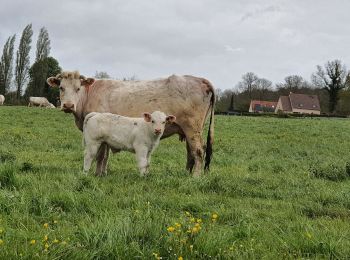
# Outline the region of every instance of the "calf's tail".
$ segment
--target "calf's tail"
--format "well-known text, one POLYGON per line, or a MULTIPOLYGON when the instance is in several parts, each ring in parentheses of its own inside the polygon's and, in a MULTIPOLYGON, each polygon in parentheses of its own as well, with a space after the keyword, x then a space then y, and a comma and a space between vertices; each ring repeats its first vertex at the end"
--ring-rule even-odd
POLYGON ((209 170, 209 168, 212 156, 213 149, 214 135, 214 113, 215 101, 216 97, 215 96, 215 92, 214 88, 209 81, 204 82, 207 84, 211 93, 210 105, 209 109, 211 109, 210 115, 209 128, 207 138, 205 156, 205 164, 204 168, 205 170, 209 170))

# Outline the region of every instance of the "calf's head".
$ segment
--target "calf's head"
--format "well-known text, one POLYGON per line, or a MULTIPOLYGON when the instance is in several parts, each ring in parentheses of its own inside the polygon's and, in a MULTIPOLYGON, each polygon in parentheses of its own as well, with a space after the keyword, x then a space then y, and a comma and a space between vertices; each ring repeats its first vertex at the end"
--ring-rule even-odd
POLYGON ((168 117, 165 113, 158 111, 156 111, 151 114, 149 113, 143 113, 144 120, 147 122, 150 129, 152 133, 156 136, 162 136, 162 135, 164 132, 165 127, 166 123, 170 123, 175 122, 176 118, 176 117, 172 115, 168 115, 168 117))
POLYGON ((55 77, 49 77, 46 82, 52 87, 59 87, 60 93, 60 98, 61 108, 64 112, 69 113, 76 112, 77 106, 79 102, 84 94, 85 88, 90 86, 96 81, 92 78, 86 78, 80 74, 76 71, 72 72, 63 72, 59 74, 55 77))

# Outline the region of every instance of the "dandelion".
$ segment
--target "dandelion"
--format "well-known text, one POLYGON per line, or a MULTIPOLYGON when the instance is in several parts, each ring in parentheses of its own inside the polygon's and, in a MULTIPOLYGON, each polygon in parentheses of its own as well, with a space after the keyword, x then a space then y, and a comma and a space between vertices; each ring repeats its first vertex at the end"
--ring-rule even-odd
POLYGON ((183 260, 183 258, 184 257, 180 256, 179 255, 178 260, 183 260))
POLYGON ((200 224, 198 222, 197 224, 196 222, 195 227, 200 228, 200 224))
POLYGON ((47 229, 49 226, 49 224, 48 223, 44 223, 43 226, 43 227, 47 229))
POLYGON ((193 227, 192 229, 192 233, 197 233, 199 230, 199 228, 197 227, 193 227))
POLYGON ((179 223, 175 223, 175 227, 177 228, 181 228, 181 224, 179 223))
POLYGON ((1 246, 4 242, 1 238, 0 240, 0 244, 1 246))
POLYGON ((48 236, 46 235, 45 234, 43 242, 44 241, 48 241, 48 236))
POLYGON ((30 241, 30 244, 33 245, 36 243, 36 240, 34 239, 30 241))
POLYGON ((175 231, 175 228, 171 226, 166 229, 168 230, 166 231, 171 232, 175 231))
POLYGON ((158 259, 162 259, 157 253, 153 253, 153 256, 156 258, 154 259, 160 260, 158 259))

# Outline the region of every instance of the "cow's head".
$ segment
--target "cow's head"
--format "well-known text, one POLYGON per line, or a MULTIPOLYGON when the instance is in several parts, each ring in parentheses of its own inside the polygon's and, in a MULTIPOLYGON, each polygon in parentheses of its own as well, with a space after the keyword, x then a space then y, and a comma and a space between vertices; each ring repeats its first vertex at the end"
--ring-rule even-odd
POLYGON ((143 113, 144 120, 148 123, 151 131, 156 136, 162 136, 163 132, 164 134, 165 124, 167 123, 171 123, 175 122, 176 118, 176 117, 172 115, 168 115, 168 116, 162 112, 158 111, 156 111, 151 114, 149 113, 143 113))
POLYGON ((76 112, 77 106, 79 102, 84 94, 85 88, 89 88, 93 84, 95 80, 92 78, 86 78, 80 74, 76 71, 72 72, 63 72, 59 74, 55 77, 49 77, 46 82, 52 87, 59 87, 60 93, 60 98, 61 108, 64 112, 69 113, 76 112))

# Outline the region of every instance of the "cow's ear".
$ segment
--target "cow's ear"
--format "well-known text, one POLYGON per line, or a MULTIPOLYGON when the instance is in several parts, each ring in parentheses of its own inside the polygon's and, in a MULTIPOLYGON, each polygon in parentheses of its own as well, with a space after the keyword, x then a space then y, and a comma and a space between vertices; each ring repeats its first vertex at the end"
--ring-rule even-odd
POLYGON ((95 79, 93 78, 87 78, 85 79, 81 79, 81 85, 83 86, 87 86, 85 87, 90 86, 95 82, 95 79))
POLYGON ((149 113, 143 113, 144 120, 147 122, 150 122, 151 120, 151 114, 149 113))
POLYGON ((60 84, 60 80, 55 77, 49 77, 48 79, 47 77, 47 82, 49 86, 54 87, 58 87, 60 84))
POLYGON ((172 115, 168 115, 166 118, 166 121, 170 123, 171 123, 175 122, 176 118, 176 117, 172 115))

